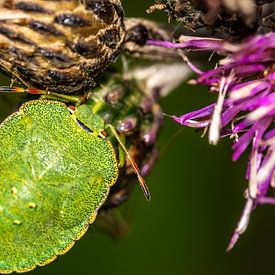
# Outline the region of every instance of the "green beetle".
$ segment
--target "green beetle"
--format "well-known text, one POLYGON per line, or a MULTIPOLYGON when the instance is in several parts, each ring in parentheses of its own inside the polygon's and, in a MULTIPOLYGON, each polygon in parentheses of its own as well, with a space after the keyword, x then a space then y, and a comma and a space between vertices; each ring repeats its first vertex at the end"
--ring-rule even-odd
MULTIPOLYGON (((0 186, 1 190, 0 195, 0 273, 24 272, 49 263, 70 249, 76 240, 80 238, 86 231, 90 223, 94 221, 98 210, 107 198, 110 188, 117 180, 119 166, 115 150, 110 140, 115 138, 130 161, 147 198, 150 199, 150 195, 137 166, 129 154, 114 127, 105 123, 102 117, 94 113, 88 105, 76 105, 76 107, 69 107, 60 101, 45 99, 31 100, 22 105, 19 111, 9 116, 0 126, 0 186)), ((47 93, 44 91, 29 89, 29 93, 47 93)), ((47 96, 53 99, 56 95, 52 94, 47 96)), ((65 95, 66 99, 74 98, 65 95)))

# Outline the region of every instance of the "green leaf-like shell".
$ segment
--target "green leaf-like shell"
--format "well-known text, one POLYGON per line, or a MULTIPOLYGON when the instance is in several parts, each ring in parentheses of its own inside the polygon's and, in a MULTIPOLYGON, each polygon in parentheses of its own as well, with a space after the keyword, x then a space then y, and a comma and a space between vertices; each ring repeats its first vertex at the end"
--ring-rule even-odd
POLYGON ((29 271, 38 265, 44 265, 55 259, 57 255, 64 254, 85 232, 90 224, 94 219, 99 208, 105 200, 108 194, 110 186, 116 181, 118 173, 114 151, 109 141, 98 137, 86 131, 74 121, 66 106, 59 102, 43 100, 29 101, 21 107, 19 111, 10 116, 1 124, 0 131, 0 272, 4 273, 29 271))

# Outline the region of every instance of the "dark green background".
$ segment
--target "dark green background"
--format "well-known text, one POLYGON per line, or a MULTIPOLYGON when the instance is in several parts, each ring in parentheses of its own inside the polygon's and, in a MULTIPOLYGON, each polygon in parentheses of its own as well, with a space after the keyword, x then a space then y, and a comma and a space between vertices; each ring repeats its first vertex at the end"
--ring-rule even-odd
MULTIPOLYGON (((153 197, 151 202, 146 202, 138 188, 133 198, 134 211, 129 235, 119 240, 115 241, 91 227, 84 237, 77 243, 71 251, 46 267, 36 269, 32 274, 57 274, 132 275, 193 275, 259 274, 264 275, 275 274, 275 209, 271 207, 262 207, 256 210, 252 217, 251 223, 248 230, 231 253, 225 253, 225 249, 238 219, 244 202, 242 195, 246 185, 244 178, 246 157, 236 164, 231 161, 231 150, 229 141, 223 141, 216 148, 207 144, 207 138, 201 139, 200 134, 191 129, 181 127, 166 119, 159 141, 161 155, 151 175, 147 180, 153 197), (177 137, 173 140, 174 133, 178 133, 177 137)), ((165 112, 171 114, 179 114, 193 110, 215 100, 214 96, 208 94, 206 90, 183 85, 167 98, 160 101, 165 112)), ((127 16, 145 17, 144 10, 151 4, 150 0, 143 1, 125 0, 124 5, 127 16)), ((157 14, 146 18, 166 19, 161 14, 157 14)), ((0 106, 1 113, 5 112, 5 103, 0 106)))

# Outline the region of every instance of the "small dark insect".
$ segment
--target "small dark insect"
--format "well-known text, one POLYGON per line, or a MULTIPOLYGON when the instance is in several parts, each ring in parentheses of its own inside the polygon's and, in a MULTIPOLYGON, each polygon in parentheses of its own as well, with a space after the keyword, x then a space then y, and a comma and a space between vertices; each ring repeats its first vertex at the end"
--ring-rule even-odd
POLYGON ((90 87, 94 86, 94 81, 97 77, 117 56, 125 36, 123 17, 124 13, 119 0, 69 0, 65 1, 43 0, 1 0, 0 5, 0 66, 4 72, 16 77, 27 85, 50 90, 59 93, 77 93, 90 87))

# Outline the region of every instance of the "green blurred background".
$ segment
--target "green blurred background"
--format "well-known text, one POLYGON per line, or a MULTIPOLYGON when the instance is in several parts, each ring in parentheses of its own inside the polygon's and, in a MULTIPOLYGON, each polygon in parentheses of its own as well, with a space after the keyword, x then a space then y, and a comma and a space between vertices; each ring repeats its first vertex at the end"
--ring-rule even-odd
MULTIPOLYGON (((83 238, 77 242, 71 251, 46 267, 36 269, 32 274, 59 274, 130 275, 184 275, 259 274, 264 275, 275 274, 275 209, 271 207, 261 207, 255 211, 248 229, 231 253, 226 253, 225 249, 240 215, 244 201, 242 195, 246 185, 244 178, 246 157, 236 164, 231 161, 230 141, 223 141, 216 148, 207 144, 207 138, 201 139, 200 134, 191 129, 182 128, 166 118, 159 141, 161 155, 152 173, 147 179, 152 195, 152 202, 146 202, 141 191, 137 188, 131 203, 134 208, 130 231, 128 235, 118 240, 114 240, 97 230, 92 226, 83 238)), ((183 85, 160 103, 167 114, 181 114, 203 106, 216 99, 204 89, 199 90, 193 86, 183 85)), ((149 0, 124 0, 124 7, 127 16, 144 17, 159 20, 167 20, 160 12, 153 15, 145 15, 145 9, 153 2, 149 0)), ((4 101, 0 108, 2 116, 6 112, 4 101)))

